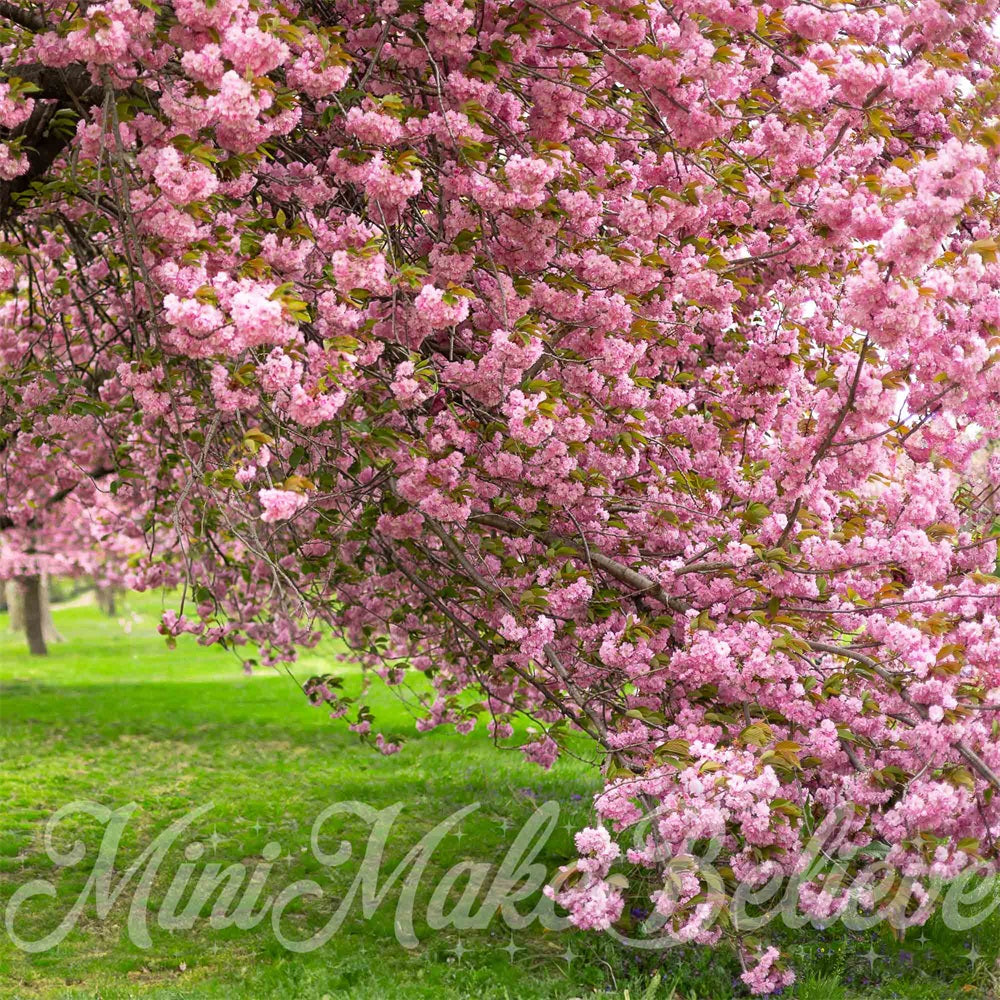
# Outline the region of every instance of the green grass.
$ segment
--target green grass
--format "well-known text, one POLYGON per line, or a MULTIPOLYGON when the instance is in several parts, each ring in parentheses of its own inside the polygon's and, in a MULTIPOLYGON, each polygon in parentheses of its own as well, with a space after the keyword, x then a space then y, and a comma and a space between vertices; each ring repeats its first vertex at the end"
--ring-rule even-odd
MULTIPOLYGON (((384 759, 305 700, 288 676, 267 670, 246 678, 231 655, 184 640, 171 652, 156 633, 157 598, 131 595, 127 613, 139 615, 130 633, 91 606, 56 608, 56 621, 68 641, 52 647, 49 658, 28 658, 0 615, 3 820, 0 824, 0 909, 30 879, 49 879, 58 895, 25 904, 14 929, 27 939, 50 932, 84 888, 104 830, 100 821, 78 814, 66 818, 54 839, 64 849, 78 838, 88 852, 80 864, 59 868, 46 856, 44 822, 59 808, 82 798, 113 808, 137 804, 122 839, 116 876, 156 835, 196 806, 212 805, 167 852, 151 894, 150 948, 140 948, 128 938, 129 888, 102 921, 90 896, 74 929, 56 948, 34 955, 19 950, 0 932, 0 997, 210 998, 494 998, 508 1000, 583 997, 714 1000, 743 995, 733 984, 740 971, 732 955, 682 948, 659 958, 620 948, 604 936, 530 927, 510 932, 498 916, 484 931, 431 930, 424 919, 430 895, 446 871, 465 858, 496 866, 538 802, 558 802, 559 821, 537 857, 550 873, 572 856, 570 830, 585 824, 596 775, 583 764, 566 759, 546 774, 513 753, 499 754, 482 732, 464 738, 444 729, 416 737, 406 711, 391 694, 373 687, 370 702, 388 735, 410 736, 400 755, 384 759), (264 893, 310 878, 323 887, 323 896, 288 906, 283 924, 287 934, 306 936, 326 923, 358 871, 354 859, 337 868, 324 868, 308 850, 311 822, 330 803, 355 799, 379 809, 405 803, 388 841, 381 878, 385 879, 426 832, 463 805, 479 804, 461 823, 461 837, 446 836, 430 857, 414 910, 419 947, 405 950, 394 938, 397 886, 370 919, 364 919, 359 898, 330 942, 310 954, 291 953, 277 942, 268 918, 250 930, 215 929, 203 918, 189 930, 162 929, 154 917, 192 841, 205 845, 192 884, 207 863, 260 865, 266 843, 281 844, 264 893)), ((996 916, 973 932, 952 935, 937 920, 899 945, 881 931, 852 935, 842 930, 781 932, 780 943, 792 958, 801 980, 788 994, 805 1000, 990 997, 1000 944, 1000 921, 996 916), (965 956, 973 943, 982 957, 971 963, 965 956), (872 947, 880 956, 874 964, 864 957, 872 947)), ((293 668, 297 679, 338 667, 330 647, 311 654, 293 668)), ((334 829, 363 852, 368 826, 347 817, 334 829)))

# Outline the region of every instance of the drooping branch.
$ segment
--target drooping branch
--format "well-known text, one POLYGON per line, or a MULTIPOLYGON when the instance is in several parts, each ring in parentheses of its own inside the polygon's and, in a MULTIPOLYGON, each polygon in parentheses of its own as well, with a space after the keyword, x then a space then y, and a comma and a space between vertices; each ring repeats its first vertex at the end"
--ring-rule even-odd
POLYGON ((670 609, 682 613, 690 609, 689 603, 667 593, 664 587, 649 577, 597 550, 591 545, 578 542, 573 538, 549 531, 531 529, 504 515, 477 514, 470 518, 471 522, 497 528, 513 534, 530 535, 549 545, 558 544, 575 548, 580 556, 587 559, 619 582, 633 588, 638 595, 648 594, 670 609))
MULTIPOLYGON (((907 692, 897 687, 898 678, 873 658, 851 648, 815 641, 807 641, 812 650, 855 660, 873 672, 896 690, 901 700, 912 708, 924 721, 929 717, 925 706, 914 701, 907 692)), ((1000 792, 1000 777, 982 759, 979 755, 962 741, 957 741, 954 745, 959 752, 989 784, 1000 792)), ((899 717, 910 726, 917 724, 911 718, 899 717)))

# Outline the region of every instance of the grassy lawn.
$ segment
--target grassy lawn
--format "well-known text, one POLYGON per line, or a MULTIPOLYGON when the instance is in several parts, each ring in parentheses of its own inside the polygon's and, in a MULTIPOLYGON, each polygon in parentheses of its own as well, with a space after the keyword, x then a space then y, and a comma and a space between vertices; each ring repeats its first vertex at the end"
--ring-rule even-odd
MULTIPOLYGON (((681 948, 656 957, 621 948, 603 936, 531 926, 511 932, 498 916, 482 931, 431 930, 426 921, 428 902, 445 872, 465 858, 496 867, 540 802, 554 801, 560 813, 536 858, 551 872, 573 855, 570 831, 585 824, 596 776, 571 759, 544 773, 514 753, 499 755, 482 732, 465 737, 443 730, 417 737, 405 709, 387 692, 373 689, 370 701, 388 734, 410 737, 399 756, 383 758, 307 702, 287 675, 265 670, 246 678, 231 655, 183 641, 171 652, 155 631, 159 600, 131 594, 125 614, 132 631, 88 605, 56 608, 56 623, 67 639, 45 659, 29 658, 0 615, 2 754, 0 844, 0 909, 31 879, 48 879, 58 894, 27 901, 13 928, 24 939, 40 939, 56 927, 84 890, 105 829, 104 821, 75 811, 58 826, 54 845, 65 852, 77 839, 87 852, 79 863, 58 868, 45 852, 44 823, 58 809, 76 800, 135 809, 122 835, 114 879, 170 824, 205 806, 165 853, 150 894, 149 947, 138 947, 127 933, 131 884, 101 920, 91 892, 72 931, 52 949, 28 955, 0 933, 0 995, 4 997, 319 998, 567 998, 588 996, 717 1000, 741 995, 733 955, 681 948), (463 806, 477 804, 432 852, 413 907, 417 947, 402 948, 394 933, 399 882, 368 920, 357 897, 338 931, 319 949, 300 955, 279 944, 268 916, 251 929, 210 926, 208 906, 190 930, 159 927, 156 915, 173 882, 181 889, 188 845, 192 887, 207 864, 243 864, 250 871, 272 861, 262 898, 300 880, 314 880, 323 894, 290 902, 280 923, 286 937, 304 939, 325 925, 350 890, 370 827, 358 817, 333 817, 321 845, 331 853, 342 838, 354 844, 354 856, 341 866, 325 867, 310 852, 310 828, 325 806, 358 799, 377 809, 404 803, 387 841, 379 886, 423 835, 463 806)), ((896 943, 885 931, 782 931, 779 943, 791 956, 801 981, 787 994, 807 1000, 996 997, 1000 918, 994 917, 964 935, 950 932, 938 921, 896 943)), ((297 679, 337 668, 331 648, 311 654, 293 669, 297 679)), ((461 895, 461 881, 444 911, 461 895)), ((532 898, 517 905, 530 914, 532 898)))

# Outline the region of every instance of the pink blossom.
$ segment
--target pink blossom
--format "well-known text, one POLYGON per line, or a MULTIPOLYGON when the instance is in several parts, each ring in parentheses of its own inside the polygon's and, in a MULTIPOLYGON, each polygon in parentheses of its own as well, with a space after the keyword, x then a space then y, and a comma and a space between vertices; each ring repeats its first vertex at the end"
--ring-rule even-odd
POLYGON ((308 497, 303 493, 279 489, 265 489, 260 491, 258 495, 262 508, 261 520, 267 522, 275 522, 289 519, 308 504, 308 497))

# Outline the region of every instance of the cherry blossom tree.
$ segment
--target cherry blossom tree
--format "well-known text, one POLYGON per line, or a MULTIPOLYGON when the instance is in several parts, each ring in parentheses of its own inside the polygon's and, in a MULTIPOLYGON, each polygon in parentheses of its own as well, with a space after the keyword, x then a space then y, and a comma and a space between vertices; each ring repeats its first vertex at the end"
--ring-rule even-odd
POLYGON ((34 436, 36 444, 27 455, 8 449, 0 450, 0 466, 6 490, 0 501, 0 580, 5 580, 11 630, 24 631, 31 654, 46 655, 48 643, 63 641, 50 612, 48 579, 52 576, 88 576, 107 593, 122 582, 130 557, 142 549, 142 530, 129 519, 129 509, 100 486, 113 470, 94 461, 94 438, 85 422, 81 427, 47 418, 42 409, 35 417, 48 433, 34 436))
MULTIPOLYGON (((183 600, 162 626, 278 663, 332 631, 419 712, 418 729, 484 726, 499 745, 517 745, 515 721, 527 715, 542 732, 520 749, 544 767, 584 735, 603 776, 596 826, 576 838, 582 857, 557 893, 579 927, 611 928, 637 886, 651 899, 665 937, 707 943, 734 937, 754 993, 772 992, 792 979, 775 949, 741 935, 730 918, 734 890, 798 872, 810 837, 827 817, 845 814, 850 845, 890 844, 886 862, 916 921, 931 911, 930 885, 976 862, 995 865, 1000 824, 1000 586, 992 508, 981 499, 1000 483, 1000 461, 975 458, 1000 430, 1000 266, 996 241, 1000 81, 996 0, 853 2, 686 0, 625 5, 567 2, 128 0, 45 3, 3 4, 0 175, 4 301, 0 310, 0 447, 12 482, 50 459, 69 427, 102 453, 72 456, 79 502, 118 497, 142 535, 124 575, 130 586, 182 583, 183 600), (624 839, 653 817, 626 860, 646 873, 628 888, 609 873, 624 839), (704 841, 721 846, 716 882, 677 868, 704 841)), ((307 682, 308 695, 388 754, 399 748, 329 674, 307 682)), ((819 920, 846 906, 846 882, 820 875, 801 888, 801 906, 819 920)), ((7 503, 10 524, 35 517, 17 486, 7 503)))

